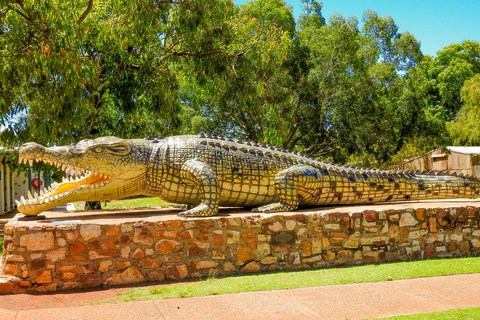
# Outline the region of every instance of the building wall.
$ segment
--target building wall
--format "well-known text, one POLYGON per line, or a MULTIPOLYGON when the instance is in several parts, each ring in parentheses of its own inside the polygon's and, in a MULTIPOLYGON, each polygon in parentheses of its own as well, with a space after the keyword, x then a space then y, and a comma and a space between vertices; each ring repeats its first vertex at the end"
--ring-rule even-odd
POLYGON ((28 179, 25 173, 21 173, 13 172, 10 167, 5 157, 0 156, 0 215, 12 210, 16 207, 15 203, 15 199, 20 199, 21 195, 25 196, 28 191, 28 179))
POLYGON ((404 163, 404 169, 409 170, 413 170, 428 171, 432 170, 436 171, 445 170, 449 170, 465 174, 476 176, 480 176, 480 161, 479 156, 454 152, 446 155, 442 150, 438 149, 422 156, 411 160, 404 163))

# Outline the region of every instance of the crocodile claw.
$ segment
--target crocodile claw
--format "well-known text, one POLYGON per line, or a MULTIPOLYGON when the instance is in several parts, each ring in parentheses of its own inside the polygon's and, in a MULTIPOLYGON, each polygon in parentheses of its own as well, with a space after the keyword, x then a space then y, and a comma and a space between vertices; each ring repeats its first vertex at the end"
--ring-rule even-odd
POLYGON ((178 214, 179 216, 192 217, 198 217, 213 216, 219 211, 205 204, 202 204, 194 208, 181 212, 178 214))

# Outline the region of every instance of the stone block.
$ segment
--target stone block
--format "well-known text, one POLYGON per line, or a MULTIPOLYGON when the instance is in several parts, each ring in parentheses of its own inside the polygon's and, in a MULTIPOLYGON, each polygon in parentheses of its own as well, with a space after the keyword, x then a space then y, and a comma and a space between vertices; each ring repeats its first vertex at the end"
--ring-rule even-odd
POLYGON ((212 232, 212 239, 214 244, 218 245, 222 245, 223 243, 223 234, 224 234, 223 230, 216 230, 212 232))
POLYGON ((141 245, 153 245, 153 241, 154 243, 152 232, 146 227, 137 227, 139 228, 135 228, 134 233, 133 239, 133 243, 141 245))
POLYGON ((260 270, 260 265, 256 262, 254 261, 249 263, 240 269, 240 272, 243 273, 250 273, 259 272, 260 270))
POLYGON ((261 264, 267 265, 272 264, 277 262, 277 257, 271 256, 267 256, 269 257, 266 257, 260 260, 261 264))
POLYGON ((120 229, 117 225, 111 225, 106 228, 106 236, 109 237, 114 237, 118 236, 120 229))
POLYGON ((163 239, 159 241, 158 241, 154 248, 157 250, 158 254, 166 254, 173 253, 175 249, 180 243, 174 240, 167 239, 163 239))
POLYGON ((134 267, 130 267, 123 272, 118 274, 114 274, 110 277, 105 280, 105 284, 118 285, 137 283, 145 281, 145 278, 139 270, 139 269, 134 267))
POLYGON ((242 238, 248 246, 252 249, 256 249, 257 244, 256 243, 256 234, 252 233, 242 233, 241 236, 242 238))
POLYGON ((350 249, 354 249, 358 248, 360 239, 360 232, 355 232, 354 234, 350 235, 343 245, 344 248, 350 249))
POLYGON ((160 270, 156 269, 154 270, 150 270, 146 271, 146 277, 151 281, 165 281, 165 270, 160 270))
POLYGON ((399 224, 400 227, 415 226, 419 223, 418 222, 413 216, 412 213, 408 212, 402 214, 400 219, 399 224))
POLYGON ((188 250, 188 256, 191 257, 198 257, 207 256, 209 251, 209 244, 207 243, 200 242, 196 241, 192 241, 189 243, 188 250))
POLYGON ((78 241, 74 241, 70 246, 70 252, 74 254, 78 254, 85 253, 87 249, 85 245, 82 242, 78 241))
POLYGON ((239 265, 243 265, 246 261, 257 259, 258 255, 254 252, 248 249, 241 245, 239 245, 237 251, 237 264, 239 265))
POLYGON ((54 248, 54 236, 53 232, 35 232, 35 233, 23 235, 20 238, 20 246, 25 247, 27 251, 39 251, 50 250, 54 248))
POLYGON ((161 266, 163 263, 162 259, 161 261, 160 259, 147 257, 144 262, 144 268, 149 269, 153 268, 157 268, 161 266))
POLYGON ((102 285, 102 278, 100 273, 95 273, 93 274, 89 274, 83 275, 80 277, 79 286, 82 288, 92 288, 97 287, 102 285))
POLYGON ((196 269, 203 269, 214 268, 218 266, 218 263, 214 261, 200 261, 196 263, 196 269))
POLYGON ((187 278, 189 274, 188 268, 184 263, 183 265, 169 266, 167 266, 166 271, 166 278, 172 280, 176 280, 183 279, 187 278))
POLYGON ((36 283, 41 284, 51 283, 52 281, 52 275, 50 270, 44 270, 38 274, 35 280, 36 280, 36 283))
POLYGON ((217 249, 213 249, 212 252, 212 257, 215 259, 221 259, 221 260, 225 259, 225 255, 224 254, 221 250, 217 249))
POLYGON ((234 244, 239 242, 240 240, 240 232, 233 230, 227 230, 226 233, 226 238, 227 244, 234 244))
POLYGON ((108 272, 111 265, 112 267, 113 263, 111 260, 106 260, 101 262, 100 262, 98 270, 101 272, 108 272))
POLYGON ((312 254, 312 247, 311 243, 307 241, 303 241, 302 243, 302 247, 301 256, 304 257, 311 256, 312 254))
POLYGON ((100 237, 101 233, 101 226, 99 225, 81 225, 79 230, 80 234, 84 241, 89 241, 97 238, 100 237))
POLYGON ((56 250, 47 252, 46 257, 49 262, 56 262, 65 260, 66 256, 66 249, 58 249, 60 250, 56 250))

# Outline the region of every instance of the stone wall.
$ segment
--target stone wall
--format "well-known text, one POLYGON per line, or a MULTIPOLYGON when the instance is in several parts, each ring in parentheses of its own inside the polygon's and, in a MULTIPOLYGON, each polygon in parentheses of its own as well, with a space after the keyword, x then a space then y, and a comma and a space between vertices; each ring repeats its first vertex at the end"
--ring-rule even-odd
POLYGON ((96 287, 104 285, 120 285, 149 281, 177 280, 243 273, 320 268, 404 260, 476 255, 480 254, 479 206, 461 207, 450 207, 363 210, 355 212, 305 212, 257 215, 247 214, 229 217, 213 217, 190 219, 171 219, 162 221, 153 219, 122 222, 94 223, 95 220, 63 223, 52 223, 12 221, 6 225, 2 276, 0 280, 0 292, 41 292, 96 287))

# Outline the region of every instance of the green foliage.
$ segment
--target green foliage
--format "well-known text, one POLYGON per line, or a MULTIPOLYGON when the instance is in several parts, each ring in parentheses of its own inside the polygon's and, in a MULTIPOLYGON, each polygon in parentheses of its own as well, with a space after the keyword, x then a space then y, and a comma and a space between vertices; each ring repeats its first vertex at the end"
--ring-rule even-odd
POLYGON ((384 318, 374 318, 380 320, 448 320, 453 319, 472 320, 480 318, 480 306, 475 308, 457 309, 448 310, 444 311, 440 311, 429 313, 425 313, 409 315, 395 316, 384 318))
POLYGON ((229 83, 228 77, 252 78, 250 85, 255 95, 262 73, 256 69, 272 67, 286 49, 284 31, 274 27, 263 28, 254 19, 238 14, 238 9, 229 1, 198 0, 184 1, 117 1, 104 2, 21 1, 1 3, 0 19, 4 27, 0 36, 0 97, 1 123, 7 127, 1 137, 3 143, 12 144, 31 140, 46 143, 68 143, 92 136, 114 134, 126 137, 145 135, 179 133, 182 100, 179 91, 182 83, 212 80, 214 85, 229 83))
POLYGON ((447 127, 456 144, 463 145, 479 145, 480 143, 480 74, 477 74, 476 76, 466 81, 461 91, 461 99, 464 104, 459 111, 455 120, 451 122, 447 123, 447 127))

